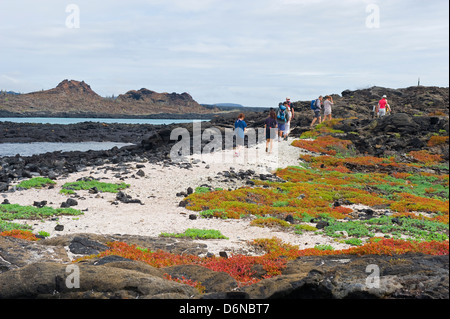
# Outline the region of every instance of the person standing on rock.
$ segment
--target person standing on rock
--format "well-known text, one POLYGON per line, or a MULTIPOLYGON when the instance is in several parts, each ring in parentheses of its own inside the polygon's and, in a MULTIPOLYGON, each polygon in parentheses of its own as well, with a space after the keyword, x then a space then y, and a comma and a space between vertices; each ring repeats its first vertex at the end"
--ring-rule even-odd
POLYGON ((319 124, 322 123, 321 113, 322 107, 321 108, 321 103, 323 99, 323 96, 319 96, 319 97, 320 98, 316 99, 314 111, 314 118, 310 126, 312 128, 318 119, 319 124))
POLYGON ((323 121, 330 120, 331 122, 332 118, 332 106, 334 105, 333 100, 331 96, 327 96, 325 97, 324 108, 324 116, 323 121))
POLYGON ((236 145, 235 155, 237 158, 240 154, 240 152, 244 145, 245 134, 247 130, 247 125, 245 121, 244 122, 245 115, 242 113, 240 113, 237 120, 236 120, 235 124, 236 138, 237 136, 236 145))
POLYGON ((266 151, 270 154, 272 153, 273 145, 273 139, 277 137, 276 129, 278 126, 275 110, 271 110, 269 116, 265 121, 265 127, 266 147, 266 151))
POLYGON ((382 98, 378 103, 378 104, 376 112, 378 115, 378 117, 381 117, 386 116, 387 112, 387 109, 389 109, 388 101, 387 100, 387 96, 385 95, 384 94, 382 98))

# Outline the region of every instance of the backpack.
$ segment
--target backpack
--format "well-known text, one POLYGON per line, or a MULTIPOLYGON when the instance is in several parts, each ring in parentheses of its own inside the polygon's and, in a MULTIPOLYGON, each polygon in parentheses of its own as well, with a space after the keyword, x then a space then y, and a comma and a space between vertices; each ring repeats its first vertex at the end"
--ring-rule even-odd
POLYGON ((311 103, 311 110, 315 110, 316 108, 316 101, 318 100, 312 100, 311 103))
POLYGON ((286 108, 284 106, 280 106, 277 113, 277 119, 282 121, 286 121, 286 108))

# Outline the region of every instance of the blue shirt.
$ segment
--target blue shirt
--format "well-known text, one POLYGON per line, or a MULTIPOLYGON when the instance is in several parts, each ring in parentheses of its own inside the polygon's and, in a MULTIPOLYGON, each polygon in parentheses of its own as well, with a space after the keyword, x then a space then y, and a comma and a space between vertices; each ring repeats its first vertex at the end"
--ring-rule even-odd
POLYGON ((242 120, 238 119, 235 123, 235 128, 237 131, 237 133, 240 138, 244 138, 244 131, 247 126, 246 122, 242 120))

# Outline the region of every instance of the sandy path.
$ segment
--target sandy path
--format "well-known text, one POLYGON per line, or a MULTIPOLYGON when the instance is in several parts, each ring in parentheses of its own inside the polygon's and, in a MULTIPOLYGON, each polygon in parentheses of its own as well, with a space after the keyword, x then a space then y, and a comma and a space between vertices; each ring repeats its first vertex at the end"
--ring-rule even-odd
POLYGON ((201 156, 191 156, 190 161, 202 160, 189 169, 181 168, 177 166, 164 167, 159 164, 140 163, 129 163, 125 165, 106 165, 99 168, 90 168, 84 171, 72 174, 66 178, 58 179, 54 189, 33 189, 3 194, 10 202, 25 205, 32 205, 34 201, 47 200, 51 207, 57 208, 69 197, 58 193, 65 182, 71 182, 83 177, 101 178, 105 182, 118 183, 122 181, 117 174, 127 183, 132 186, 124 191, 133 198, 141 200, 144 205, 119 203, 113 205, 116 195, 108 193, 90 194, 86 191, 76 191, 82 198, 75 198, 79 204, 73 208, 86 210, 82 216, 61 216, 59 220, 33 221, 15 221, 33 225, 33 232, 46 231, 52 236, 77 233, 116 234, 123 234, 149 236, 158 236, 161 232, 178 233, 183 232, 188 228, 211 229, 219 230, 230 240, 217 240, 197 241, 207 244, 209 252, 217 254, 221 251, 236 252, 250 248, 245 242, 252 239, 278 237, 284 241, 297 245, 301 248, 311 248, 318 244, 331 244, 337 249, 342 249, 350 246, 330 241, 326 236, 310 234, 298 235, 293 233, 279 232, 269 228, 249 227, 249 220, 189 219, 189 215, 196 213, 177 206, 183 197, 177 197, 176 193, 205 184, 228 188, 230 184, 217 183, 215 177, 218 173, 234 167, 235 171, 252 169, 259 173, 265 174, 274 169, 298 164, 301 150, 291 146, 289 142, 275 143, 273 155, 266 154, 264 145, 244 150, 239 158, 233 157, 233 151, 223 151, 201 156), (146 165, 141 170, 146 174, 142 177, 136 176, 138 164, 146 165), (57 224, 64 225, 64 231, 54 231, 57 224), (107 170, 108 167, 122 168, 122 172, 107 170))

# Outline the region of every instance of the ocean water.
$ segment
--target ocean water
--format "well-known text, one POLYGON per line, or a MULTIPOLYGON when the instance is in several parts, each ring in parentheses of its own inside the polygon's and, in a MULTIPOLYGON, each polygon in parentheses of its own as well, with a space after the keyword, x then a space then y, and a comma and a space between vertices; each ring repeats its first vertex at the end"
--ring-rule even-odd
MULTIPOLYGON (((18 154, 22 156, 29 156, 47 153, 48 152, 63 151, 61 152, 71 151, 108 150, 114 147, 122 147, 134 144, 107 142, 88 142, 66 143, 37 142, 33 143, 0 143, 0 157, 13 156, 18 154)), ((28 123, 49 124, 59 124, 66 125, 87 122, 94 122, 110 124, 112 123, 127 124, 139 124, 162 125, 199 122, 206 120, 178 119, 123 119, 101 118, 0 118, 0 122, 28 123)))
POLYGON ((177 124, 184 123, 188 123, 200 121, 205 121, 203 120, 181 119, 123 119, 101 118, 0 118, 0 122, 28 123, 49 124, 60 124, 64 125, 75 124, 85 122, 94 122, 110 124, 112 123, 127 124, 141 124, 162 125, 177 124))
POLYGON ((33 143, 0 143, 0 157, 14 156, 18 154, 22 156, 29 156, 47 153, 48 152, 63 151, 61 152, 74 151, 87 151, 91 150, 95 151, 100 150, 108 150, 116 146, 120 148, 125 146, 134 145, 129 143, 101 142, 88 142, 66 143, 37 142, 33 143))

